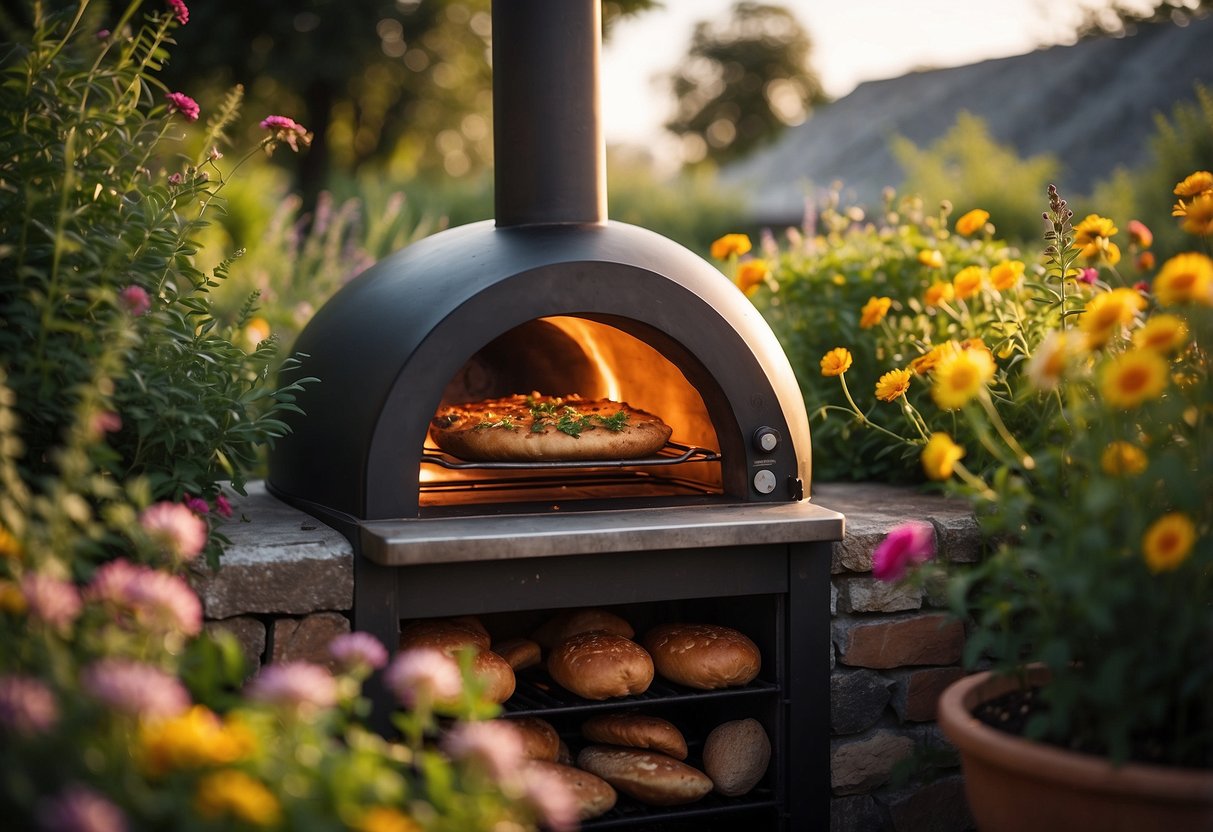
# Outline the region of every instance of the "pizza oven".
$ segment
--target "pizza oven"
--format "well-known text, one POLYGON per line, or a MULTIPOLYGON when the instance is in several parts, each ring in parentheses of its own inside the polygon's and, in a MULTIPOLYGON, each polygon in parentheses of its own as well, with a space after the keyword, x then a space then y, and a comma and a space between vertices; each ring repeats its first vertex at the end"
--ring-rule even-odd
POLYGON ((843 517, 811 502, 809 425, 796 378, 771 330, 740 291, 705 260, 655 233, 606 219, 604 147, 598 119, 599 3, 595 0, 512 0, 493 7, 495 220, 451 229, 412 244, 354 279, 321 308, 296 342, 308 375, 321 379, 300 393, 291 432, 271 449, 267 484, 272 493, 343 531, 356 548, 354 625, 394 645, 404 624, 419 618, 477 615, 496 639, 523 635, 558 612, 587 607, 613 610, 641 632, 664 621, 698 621, 734 627, 752 638, 762 653, 762 673, 745 687, 701 692, 657 679, 645 694, 593 703, 563 691, 540 667, 518 673, 516 693, 503 704, 507 715, 538 714, 551 721, 576 751, 578 723, 596 712, 637 707, 685 726, 693 764, 712 725, 746 716, 759 720, 772 742, 771 764, 758 787, 741 798, 714 795, 687 806, 658 808, 627 800, 583 828, 732 829, 741 821, 765 829, 817 828, 828 821, 830 551, 843 532, 843 517), (476 462, 442 452, 430 438, 431 421, 442 406, 532 392, 619 400, 657 415, 673 429, 668 445, 641 459, 545 462, 476 462))

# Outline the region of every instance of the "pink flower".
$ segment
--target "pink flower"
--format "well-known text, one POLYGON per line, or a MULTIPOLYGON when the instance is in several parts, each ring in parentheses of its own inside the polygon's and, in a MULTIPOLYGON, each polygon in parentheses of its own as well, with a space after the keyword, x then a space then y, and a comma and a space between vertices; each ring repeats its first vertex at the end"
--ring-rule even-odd
POLYGON ((1127 229, 1131 242, 1143 248, 1148 248, 1152 245, 1153 239, 1152 233, 1146 225, 1138 220, 1130 220, 1127 225, 1127 229))
POLYGON ((172 11, 179 24, 183 26, 187 24, 189 19, 189 11, 183 0, 167 0, 167 5, 172 11))
POLYGON ((47 732, 58 721, 59 712, 53 691, 38 678, 14 675, 0 678, 0 729, 22 736, 30 737, 47 732))
MULTIPOLYGON (((298 143, 302 142, 305 146, 310 145, 312 136, 306 129, 289 117, 274 115, 269 115, 259 123, 263 129, 271 131, 274 140, 286 142, 294 152, 298 152, 298 143)), ((266 147, 267 151, 272 151, 272 142, 266 147)))
POLYGON ((142 287, 132 284, 124 288, 119 295, 119 300, 128 313, 136 317, 146 314, 150 308, 151 304, 149 295, 142 287))
POLYGON ((43 573, 30 573, 23 577, 20 586, 30 617, 44 622, 54 629, 61 630, 68 628, 80 614, 82 607, 80 595, 73 583, 43 573))
POLYGON ((524 747, 520 734, 511 726, 495 721, 458 723, 442 740, 442 749, 454 760, 467 760, 483 767, 493 779, 500 781, 513 774, 525 758, 524 747))
POLYGON ((184 493, 184 505, 197 514, 204 515, 209 513, 210 508, 208 503, 203 499, 199 497, 194 497, 187 493, 184 493))
POLYGON ((116 712, 143 718, 171 717, 183 713, 190 705, 190 698, 186 690, 177 679, 150 665, 127 659, 109 658, 96 661, 82 671, 80 681, 82 690, 116 712))
POLYGON ((388 657, 386 648, 376 637, 364 632, 352 632, 337 636, 328 645, 329 654, 335 659, 339 666, 348 671, 367 671, 382 668, 387 664, 388 657))
POLYGON ((326 668, 320 665, 301 661, 266 665, 251 682, 248 688, 248 696, 255 700, 297 711, 321 709, 331 707, 337 702, 338 692, 336 681, 326 668))
POLYGON ((208 534, 207 524, 185 505, 163 501, 146 508, 140 515, 140 524, 152 539, 159 545, 175 560, 191 560, 197 556, 206 545, 208 534))
POLYGON ((104 40, 110 37, 111 33, 111 30, 103 28, 96 31, 96 38, 99 40, 104 40))
POLYGON ((115 432, 121 429, 122 423, 120 415, 114 411, 102 410, 94 413, 91 417, 89 423, 89 433, 92 438, 99 439, 107 433, 115 432))
POLYGON ((118 559, 105 564, 98 569, 85 591, 86 598, 111 607, 115 613, 126 618, 131 623, 158 633, 180 632, 189 636, 197 635, 202 629, 203 610, 199 598, 184 579, 170 573, 118 559))
POLYGON ((179 172, 175 172, 168 177, 168 183, 175 186, 180 185, 184 182, 184 176, 179 172))
POLYGON ((524 765, 520 772, 523 798, 533 806, 537 813, 542 827, 556 832, 567 832, 578 828, 578 808, 577 803, 569 787, 564 780, 552 772, 536 766, 524 765))
POLYGON ((462 677, 455 661, 438 650, 430 648, 417 648, 404 651, 397 655, 385 672, 384 680, 386 685, 405 706, 412 706, 423 700, 428 706, 436 701, 450 700, 459 696, 462 689, 462 677))
MULTIPOLYGON (((196 121, 200 113, 200 108, 196 101, 190 97, 180 92, 171 92, 165 95, 169 105, 170 112, 179 112, 189 121, 196 121)), ((184 4, 180 5, 184 8, 184 4)))
POLYGON ((222 494, 218 494, 215 499, 215 509, 218 514, 225 518, 229 518, 233 516, 233 508, 227 498, 222 494))
POLYGON ((934 557, 935 551, 934 530, 930 524, 921 522, 908 522, 893 528, 873 552, 873 576, 879 580, 887 582, 894 582, 901 579, 910 565, 918 565, 934 557))
POLYGON ((1092 286, 1098 279, 1098 270, 1092 267, 1085 267, 1080 273, 1078 277, 1079 281, 1092 286))
POLYGON ((102 795, 83 785, 74 784, 69 786, 53 798, 42 801, 37 810, 37 816, 40 827, 49 832, 125 832, 129 828, 126 817, 120 808, 102 795))

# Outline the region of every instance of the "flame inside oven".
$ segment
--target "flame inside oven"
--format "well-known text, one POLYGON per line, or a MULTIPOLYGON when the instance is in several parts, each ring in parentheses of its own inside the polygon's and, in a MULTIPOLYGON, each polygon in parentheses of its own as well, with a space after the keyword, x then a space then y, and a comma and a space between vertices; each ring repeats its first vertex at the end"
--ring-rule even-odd
MULTIPOLYGON (((604 322, 572 316, 553 316, 532 320, 499 336, 468 359, 443 392, 441 407, 535 391, 547 395, 579 394, 584 399, 611 399, 657 415, 673 429, 672 443, 717 452, 720 444, 703 398, 676 365, 649 342, 604 322)), ((641 495, 690 492, 719 495, 721 479, 719 463, 696 461, 625 471, 582 470, 575 476, 556 473, 547 465, 542 474, 532 471, 493 471, 490 476, 474 468, 453 470, 423 462, 419 473, 423 506, 514 501, 529 499, 562 499, 600 496, 603 488, 610 494, 641 495)))

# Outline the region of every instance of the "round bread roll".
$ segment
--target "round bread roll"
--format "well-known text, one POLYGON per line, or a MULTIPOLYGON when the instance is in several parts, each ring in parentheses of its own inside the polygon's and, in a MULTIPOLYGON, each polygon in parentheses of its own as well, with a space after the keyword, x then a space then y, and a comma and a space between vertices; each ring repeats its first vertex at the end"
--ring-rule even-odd
POLYGON ((528 639, 518 638, 512 638, 493 644, 492 649, 506 660, 515 671, 521 670, 541 663, 541 652, 540 645, 528 639))
POLYGON ((724 796, 734 797, 747 794, 760 782, 767 769, 771 754, 771 746, 768 736, 760 723, 756 719, 748 718, 724 723, 715 728, 707 737, 703 750, 704 770, 713 781, 715 790, 724 796))
POLYGON ((669 756, 651 751, 596 745, 583 748, 577 759, 578 766, 599 776, 620 791, 648 805, 661 806, 675 806, 694 802, 702 798, 712 790, 712 781, 702 772, 669 756))
POLYGON ((472 645, 478 650, 487 650, 490 645, 489 635, 479 623, 470 617, 463 617, 458 619, 425 619, 412 622, 404 627, 401 632, 399 643, 401 649, 420 647, 432 647, 451 655, 463 646, 472 645))
POLYGON ((549 650, 570 637, 578 634, 595 631, 600 631, 632 639, 635 634, 634 630, 626 620, 615 614, 605 610, 592 608, 563 611, 547 621, 532 633, 532 637, 544 650, 549 650))
POLYGON ((525 763, 527 768, 544 772, 563 783, 573 798, 579 820, 587 820, 603 814, 613 808, 617 799, 616 792, 610 784, 593 773, 556 762, 532 760, 525 763))
POLYGON ((582 734, 591 741, 613 745, 655 750, 684 761, 689 753, 685 737, 675 725, 665 719, 633 712, 613 712, 594 716, 581 725, 582 734))
POLYGON ((570 766, 574 765, 575 761, 566 742, 563 739, 559 741, 558 750, 555 762, 570 766))
POLYGON ((513 694, 516 686, 516 679, 513 670, 505 660, 495 653, 486 649, 476 654, 472 663, 472 672, 486 684, 484 695, 487 700, 497 704, 505 703, 513 694))
POLYGON ((647 652, 634 642, 621 636, 598 632, 591 632, 573 636, 559 644, 548 657, 547 668, 553 680, 566 689, 586 699, 599 700, 641 693, 648 689, 654 675, 654 664, 647 652))
POLYGON ((554 727, 544 719, 527 716, 498 720, 515 731, 523 741, 524 756, 530 760, 556 761, 559 754, 561 740, 554 727))
POLYGON ((719 625, 671 623, 657 626, 646 633, 642 643, 652 656, 657 672, 670 681, 698 689, 706 690, 745 685, 757 677, 761 666, 761 654, 754 642, 737 630, 719 625))

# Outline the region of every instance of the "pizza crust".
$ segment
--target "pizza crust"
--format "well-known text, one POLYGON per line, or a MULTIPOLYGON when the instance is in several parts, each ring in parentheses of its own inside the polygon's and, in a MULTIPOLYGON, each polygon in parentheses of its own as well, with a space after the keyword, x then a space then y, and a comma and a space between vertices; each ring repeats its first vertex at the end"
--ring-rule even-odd
POLYGON ((634 459, 652 455, 661 449, 671 437, 672 429, 656 416, 628 405, 606 399, 584 400, 576 395, 557 397, 533 393, 442 407, 432 420, 430 434, 439 449, 462 459, 472 461, 574 461, 634 459))

